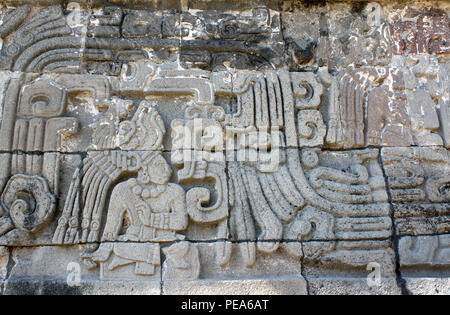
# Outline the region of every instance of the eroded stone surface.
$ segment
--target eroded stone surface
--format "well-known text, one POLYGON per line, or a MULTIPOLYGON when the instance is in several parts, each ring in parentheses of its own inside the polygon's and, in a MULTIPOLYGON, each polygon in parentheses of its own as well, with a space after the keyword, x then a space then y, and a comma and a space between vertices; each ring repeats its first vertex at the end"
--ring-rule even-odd
POLYGON ((409 4, 343 1, 315 5, 298 1, 229 1, 170 1, 162 3, 115 1, 111 4, 75 2, 53 3, 10 1, 0 11, 0 277, 3 294, 212 294, 392 294, 444 292, 450 269, 449 212, 449 154, 450 134, 448 74, 449 6, 445 1, 409 4))

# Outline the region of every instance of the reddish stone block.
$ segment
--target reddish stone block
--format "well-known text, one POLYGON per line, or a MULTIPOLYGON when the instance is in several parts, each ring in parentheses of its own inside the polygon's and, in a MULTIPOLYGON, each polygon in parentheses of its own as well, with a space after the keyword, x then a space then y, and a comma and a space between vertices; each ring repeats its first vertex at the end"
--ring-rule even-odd
POLYGON ((434 54, 444 54, 450 52, 450 22, 447 13, 438 9, 411 9, 399 11, 394 16, 390 24, 391 34, 393 41, 393 50, 394 54, 402 55, 427 53, 434 54))

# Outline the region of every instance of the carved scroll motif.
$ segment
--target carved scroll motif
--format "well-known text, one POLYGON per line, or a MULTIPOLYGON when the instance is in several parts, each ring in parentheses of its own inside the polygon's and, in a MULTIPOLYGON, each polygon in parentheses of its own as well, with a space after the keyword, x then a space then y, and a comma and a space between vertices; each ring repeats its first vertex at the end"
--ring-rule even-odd
POLYGON ((322 146, 324 143, 324 139, 326 135, 326 127, 321 114, 319 111, 311 110, 303 110, 299 111, 298 118, 298 123, 299 143, 300 147, 309 147, 322 146))
MULTIPOLYGON (((8 182, 4 190, 1 198, 2 206, 6 212, 5 216, 11 220, 10 229, 15 227, 28 232, 36 232, 45 224, 50 220, 55 210, 56 204, 56 199, 49 189, 48 185, 45 179, 39 176, 15 175, 8 182)), ((2 225, 2 234, 9 232, 5 228, 5 222, 2 225)))
MULTIPOLYGON (((61 116, 65 114, 66 106, 66 88, 51 80, 38 80, 28 84, 24 84, 17 97, 18 103, 8 105, 11 117, 16 117, 15 125, 7 130, 8 125, 2 124, 2 136, 11 137, 12 141, 6 144, 11 153, 3 160, 5 175, 13 175, 7 183, 2 196, 2 203, 5 211, 2 215, 3 227, 3 235, 16 227, 27 232, 36 232, 49 222, 55 210, 56 204, 55 198, 59 193, 60 160, 61 150, 61 136, 76 133, 78 129, 77 119, 61 116)), ((13 84, 8 88, 17 91, 17 87, 13 84)), ((26 78, 20 77, 18 83, 26 78)))
MULTIPOLYGON (((223 109, 214 105, 214 93, 213 86, 209 81, 202 79, 185 79, 183 85, 178 84, 179 80, 172 80, 167 81, 161 80, 165 88, 183 93, 194 94, 194 105, 187 108, 185 114, 186 122, 179 120, 172 121, 172 164, 184 166, 178 173, 179 181, 186 182, 197 180, 213 180, 216 198, 215 204, 207 205, 211 200, 211 193, 208 189, 199 187, 190 189, 186 195, 187 211, 190 217, 194 222, 205 225, 218 224, 217 239, 228 239, 228 218, 229 214, 228 201, 228 187, 225 169, 224 139, 222 122, 224 118, 223 109)), ((216 259, 219 265, 226 265, 230 256, 230 243, 222 241, 216 244, 216 259)), ((156 85, 151 89, 158 89, 156 85)))
POLYGON ((335 242, 331 241, 334 239, 334 217, 331 215, 308 206, 299 214, 297 219, 285 230, 285 238, 288 240, 293 240, 298 239, 306 242, 288 242, 282 245, 289 254, 297 258, 303 258, 303 254, 307 259, 316 259, 325 253, 330 252, 335 249, 335 242))
POLYGON ((448 202, 449 198, 448 189, 448 185, 450 181, 448 165, 448 157, 445 149, 438 149, 426 148, 384 148, 382 154, 392 198, 394 202, 423 202, 427 200, 434 202, 448 202), (439 171, 435 170, 437 166, 439 171))

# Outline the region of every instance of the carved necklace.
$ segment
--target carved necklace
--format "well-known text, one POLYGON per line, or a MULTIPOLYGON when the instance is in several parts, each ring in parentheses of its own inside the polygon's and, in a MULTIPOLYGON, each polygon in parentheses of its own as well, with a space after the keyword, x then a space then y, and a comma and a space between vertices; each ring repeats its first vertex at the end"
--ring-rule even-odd
POLYGON ((135 195, 139 197, 141 197, 145 200, 147 200, 151 198, 156 198, 160 196, 166 189, 166 185, 150 184, 143 185, 139 183, 136 179, 132 179, 131 181, 130 179, 130 187, 135 195))

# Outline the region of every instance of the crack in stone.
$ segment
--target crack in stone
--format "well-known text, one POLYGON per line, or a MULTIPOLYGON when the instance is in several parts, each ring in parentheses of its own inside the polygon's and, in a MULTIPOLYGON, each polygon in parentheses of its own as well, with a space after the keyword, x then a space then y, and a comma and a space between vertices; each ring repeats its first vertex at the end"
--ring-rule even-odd
POLYGON ((392 233, 391 242, 395 255, 395 265, 396 281, 401 290, 402 295, 411 295, 407 288, 405 279, 403 279, 401 269, 400 262, 399 247, 398 249, 399 243, 399 237, 397 236, 395 222, 395 211, 394 206, 392 200, 392 195, 390 189, 388 178, 386 173, 383 161, 380 153, 379 156, 379 163, 381 167, 385 181, 386 189, 388 196, 391 215, 392 225, 392 233))

